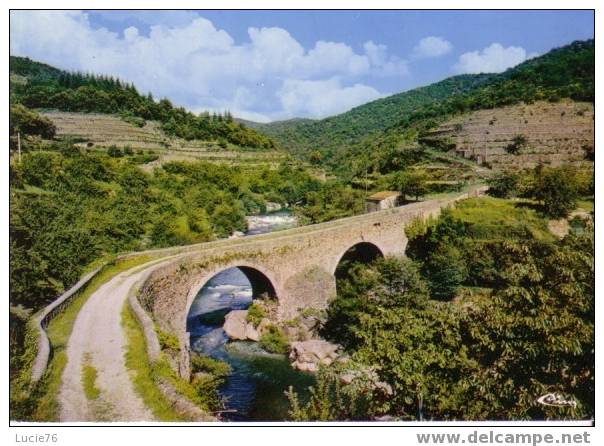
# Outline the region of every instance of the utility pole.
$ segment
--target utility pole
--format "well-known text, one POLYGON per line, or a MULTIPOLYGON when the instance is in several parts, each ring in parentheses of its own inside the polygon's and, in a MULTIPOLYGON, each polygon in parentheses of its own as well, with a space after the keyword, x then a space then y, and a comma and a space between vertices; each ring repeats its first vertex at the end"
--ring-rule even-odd
POLYGON ((365 211, 365 215, 367 212, 367 208, 368 190, 368 173, 367 166, 365 166, 365 193, 366 191, 365 197, 365 201, 364 205, 365 211))
POLYGON ((18 154, 18 159, 19 165, 21 162, 21 144, 20 137, 20 133, 18 130, 17 134, 17 138, 18 154))

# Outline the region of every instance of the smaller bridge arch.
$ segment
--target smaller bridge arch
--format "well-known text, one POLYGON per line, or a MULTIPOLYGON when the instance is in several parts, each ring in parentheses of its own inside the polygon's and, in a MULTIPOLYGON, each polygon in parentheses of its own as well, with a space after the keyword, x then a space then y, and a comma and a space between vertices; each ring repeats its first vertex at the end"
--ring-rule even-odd
POLYGON ((336 257, 335 261, 330 270, 332 275, 337 279, 341 279, 341 269, 347 264, 355 262, 370 263, 378 258, 384 257, 384 250, 378 246, 378 244, 366 241, 362 241, 352 245, 347 248, 336 257))

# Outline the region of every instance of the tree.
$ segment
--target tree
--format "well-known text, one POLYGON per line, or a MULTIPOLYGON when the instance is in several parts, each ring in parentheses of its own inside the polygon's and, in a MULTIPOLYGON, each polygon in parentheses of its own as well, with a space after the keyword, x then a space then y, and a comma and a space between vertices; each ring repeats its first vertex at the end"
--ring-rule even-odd
POLYGON ((594 417, 594 251, 593 232, 581 237, 569 236, 557 245, 534 242, 528 244, 508 243, 503 256, 507 259, 501 275, 507 279, 505 285, 495 293, 491 301, 472 307, 461 327, 464 345, 468 346, 467 353, 478 365, 465 380, 467 407, 466 417, 473 419, 570 419, 594 417), (576 407, 547 407, 536 402, 539 396, 555 392, 576 403, 576 407))
POLYGON ((421 308, 426 305, 428 297, 428 291, 425 283, 420 276, 416 264, 406 258, 390 257, 377 259, 370 267, 360 264, 354 264, 349 271, 348 278, 339 287, 338 298, 333 301, 328 310, 328 321, 324 327, 323 334, 329 338, 350 348, 355 348, 359 342, 358 324, 363 313, 374 311, 379 307, 390 308, 401 306, 407 308, 421 308))
POLYGON ((452 305, 429 300, 426 285, 419 274, 416 265, 408 259, 388 257, 377 261, 368 267, 357 266, 350 279, 344 283, 338 296, 330 305, 324 334, 334 341, 343 344, 351 356, 351 366, 366 373, 360 373, 361 378, 376 373, 372 386, 363 380, 353 382, 352 388, 345 387, 334 393, 347 396, 343 403, 337 399, 328 400, 320 396, 329 388, 338 388, 331 373, 319 374, 318 383, 313 394, 314 406, 296 407, 298 420, 306 416, 311 418, 321 413, 335 413, 350 419, 370 419, 379 415, 388 414, 407 419, 414 419, 425 416, 428 408, 431 415, 443 415, 452 406, 451 395, 440 390, 448 386, 449 381, 458 379, 456 375, 448 378, 455 370, 462 369, 466 358, 458 353, 461 347, 458 331, 459 316, 452 305))
POLYGON ((115 145, 111 145, 107 150, 107 154, 111 157, 118 158, 123 156, 123 153, 121 149, 120 149, 115 145))
POLYGON ((309 157, 310 163, 314 165, 319 165, 321 162, 323 158, 323 156, 321 152, 316 150, 314 151, 312 151, 309 157))
POLYGON ((56 132, 56 128, 52 122, 48 119, 20 104, 13 104, 10 108, 10 135, 16 135, 19 131, 22 137, 25 135, 36 135, 46 139, 53 139, 56 132))
POLYGON ((468 275, 468 272, 463 252, 459 249, 452 245, 443 243, 438 245, 436 249, 430 252, 422 267, 422 272, 428 279, 430 293, 433 298, 444 300, 454 297, 459 286, 464 282, 468 275))
POLYGON ((512 142, 505 147, 506 152, 510 154, 516 155, 519 154, 520 150, 527 146, 528 140, 524 135, 517 135, 513 137, 512 142))
POLYGON ((407 184, 406 189, 406 193, 415 197, 416 202, 422 196, 426 194, 427 190, 427 185, 426 183, 427 179, 427 175, 422 171, 416 170, 409 175, 407 184))
POLYGON ((518 187, 520 179, 518 173, 508 172, 499 172, 488 180, 489 189, 488 194, 500 198, 509 198, 515 196, 518 192, 518 187))
POLYGON ((546 214, 553 218, 559 218, 566 217, 570 212, 576 208, 579 188, 576 170, 569 166, 558 168, 543 168, 535 171, 536 179, 531 193, 533 197, 542 202, 543 208, 546 214))
POLYGON ((405 200, 407 196, 414 196, 416 201, 427 192, 427 187, 426 183, 427 179, 425 172, 418 170, 414 170, 412 171, 400 171, 395 174, 391 182, 391 187, 400 192, 405 200))

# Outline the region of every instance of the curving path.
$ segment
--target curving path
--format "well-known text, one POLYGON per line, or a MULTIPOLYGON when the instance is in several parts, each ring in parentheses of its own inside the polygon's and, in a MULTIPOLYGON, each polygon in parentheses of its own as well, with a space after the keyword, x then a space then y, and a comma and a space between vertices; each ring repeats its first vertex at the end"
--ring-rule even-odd
POLYGON ((154 420, 153 415, 145 406, 142 400, 135 392, 125 365, 125 340, 121 323, 121 312, 131 289, 155 269, 165 264, 165 258, 160 261, 156 260, 120 273, 98 288, 88 299, 78 314, 67 347, 67 363, 63 373, 59 397, 61 421, 129 421, 154 420), (100 397, 93 399, 87 399, 82 382, 82 368, 85 363, 92 366, 97 370, 96 386, 100 391, 100 397))

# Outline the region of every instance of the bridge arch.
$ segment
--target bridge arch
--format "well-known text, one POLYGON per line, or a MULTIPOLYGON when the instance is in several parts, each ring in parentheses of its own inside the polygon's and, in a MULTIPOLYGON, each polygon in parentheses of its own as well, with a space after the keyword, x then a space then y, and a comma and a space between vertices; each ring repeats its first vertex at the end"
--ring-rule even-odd
POLYGON ((384 257, 384 250, 380 248, 377 244, 371 242, 363 241, 354 244, 339 254, 336 259, 335 265, 332 266, 332 273, 335 277, 338 280, 346 276, 346 266, 354 262, 369 263, 379 258, 384 257))
POLYGON ((252 298, 257 298, 266 293, 271 298, 278 300, 282 294, 277 278, 269 271, 262 266, 243 261, 235 261, 227 264, 223 264, 206 271, 195 281, 188 294, 183 323, 186 328, 187 324, 187 319, 193 303, 196 297, 204 286, 213 278, 217 275, 230 269, 237 268, 244 274, 250 283, 252 290, 252 298))

